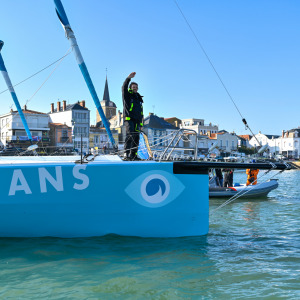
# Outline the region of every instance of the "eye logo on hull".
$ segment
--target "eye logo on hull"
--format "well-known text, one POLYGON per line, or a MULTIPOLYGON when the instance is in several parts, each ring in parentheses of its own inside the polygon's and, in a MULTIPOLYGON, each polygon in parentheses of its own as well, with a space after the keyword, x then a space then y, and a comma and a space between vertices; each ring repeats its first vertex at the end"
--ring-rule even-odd
POLYGON ((138 203, 144 206, 151 207, 160 207, 165 205, 169 203, 174 200, 181 194, 185 187, 175 176, 168 173, 164 171, 151 171, 141 175, 132 182, 125 190, 128 195, 134 200, 138 203))
POLYGON ((140 191, 143 198, 146 201, 153 204, 162 202, 163 201, 167 198, 170 192, 170 186, 168 180, 163 176, 159 174, 154 174, 145 178, 141 185, 140 191))

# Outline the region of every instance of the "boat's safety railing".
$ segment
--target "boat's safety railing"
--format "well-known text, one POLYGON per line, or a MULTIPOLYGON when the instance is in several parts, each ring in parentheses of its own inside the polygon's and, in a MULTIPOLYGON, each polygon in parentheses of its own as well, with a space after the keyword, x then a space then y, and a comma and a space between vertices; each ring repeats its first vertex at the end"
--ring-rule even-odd
POLYGON ((170 149, 170 151, 167 155, 165 160, 169 160, 171 155, 175 149, 193 150, 194 152, 194 160, 197 160, 197 153, 198 147, 197 149, 198 142, 198 138, 197 133, 195 130, 182 128, 183 129, 179 129, 174 136, 170 141, 168 145, 163 152, 160 157, 159 161, 161 161, 165 156, 169 149, 170 149), (182 141, 184 136, 185 138, 185 134, 186 132, 190 132, 194 134, 195 136, 195 147, 193 148, 187 148, 177 147, 177 146, 179 143, 181 139, 182 141), (170 145, 174 144, 173 145, 173 146, 170 145))

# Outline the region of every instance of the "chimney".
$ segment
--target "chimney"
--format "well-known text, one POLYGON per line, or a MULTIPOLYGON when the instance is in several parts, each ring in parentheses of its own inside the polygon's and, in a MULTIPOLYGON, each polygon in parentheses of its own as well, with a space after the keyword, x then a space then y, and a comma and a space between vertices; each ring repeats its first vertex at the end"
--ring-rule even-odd
POLYGON ((24 107, 24 111, 28 110, 27 109, 27 105, 25 103, 24 107))
POLYGON ((63 105, 63 111, 67 110, 66 109, 66 100, 64 100, 62 101, 63 105))
POLYGON ((155 113, 151 113, 150 111, 149 116, 150 116, 154 114, 155 113))
POLYGON ((60 101, 58 101, 57 104, 57 112, 60 112, 60 101))
POLYGON ((54 111, 54 103, 51 103, 51 113, 55 112, 54 111))
POLYGON ((85 100, 83 100, 79 103, 80 105, 81 106, 84 108, 85 108, 85 100))

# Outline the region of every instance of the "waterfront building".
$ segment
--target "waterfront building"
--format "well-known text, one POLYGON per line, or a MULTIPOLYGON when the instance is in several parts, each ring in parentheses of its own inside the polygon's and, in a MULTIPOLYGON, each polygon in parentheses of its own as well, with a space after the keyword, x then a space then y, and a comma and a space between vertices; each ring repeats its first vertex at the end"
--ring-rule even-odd
POLYGON ((251 140, 252 136, 253 135, 240 135, 236 136, 238 137, 238 147, 243 147, 241 146, 245 147, 250 148, 253 146, 251 145, 250 145, 249 141, 251 140))
POLYGON ((206 124, 204 123, 204 119, 201 119, 192 118, 188 119, 182 119, 180 126, 180 128, 183 128, 195 130, 197 134, 202 135, 204 135, 208 133, 208 132, 213 133, 217 133, 219 129, 218 130, 218 125, 213 125, 212 123, 206 124))
POLYGON ((113 131, 117 132, 117 137, 119 148, 122 148, 123 150, 123 146, 125 142, 126 132, 123 120, 123 114, 118 110, 117 114, 110 119, 109 118, 110 127, 113 131))
MULTIPOLYGON (((18 111, 14 111, 12 110, 8 113, 0 116, 0 129, 1 143, 3 147, 13 147, 26 148, 31 145, 27 135, 25 129, 18 111)), ((49 118, 47 114, 40 112, 28 109, 26 105, 22 109, 34 142, 34 143, 39 145, 41 147, 47 147, 50 141, 49 137, 49 133, 50 129, 48 124, 49 122, 49 118)))
POLYGON ((265 156, 271 156, 277 154, 279 150, 278 145, 279 147, 277 139, 279 138, 279 135, 274 135, 262 134, 259 130, 259 133, 254 136, 250 139, 249 143, 251 146, 252 147, 257 149, 258 150, 263 146, 267 144, 268 144, 268 147, 265 152, 265 156))
POLYGON ((201 154, 208 154, 208 152, 209 148, 213 146, 215 141, 214 141, 213 137, 212 139, 209 135, 198 135, 198 153, 201 154))
MULTIPOLYGON (((100 151, 101 153, 104 152, 106 153, 106 149, 108 151, 112 149, 112 145, 105 128, 103 127, 97 127, 92 125, 90 128, 89 143, 90 148, 100 151)), ((111 131, 114 139, 117 145, 119 143, 118 138, 118 131, 113 129, 111 131)))
POLYGON ((288 158, 294 158, 299 159, 300 157, 300 127, 293 129, 285 131, 283 130, 281 136, 277 138, 276 143, 276 151, 277 149, 280 151, 276 152, 275 150, 276 155, 278 153, 288 158))
POLYGON ((180 128, 181 123, 182 125, 182 120, 176 117, 173 117, 169 118, 164 118, 165 121, 169 123, 178 128, 180 128))
MULTIPOLYGON (((201 135, 197 134, 197 141, 198 139, 197 148, 198 156, 201 155, 207 155, 209 149, 214 143, 207 134, 203 135, 201 135)), ((186 133, 187 138, 188 136, 189 143, 184 146, 187 147, 190 149, 196 148, 195 147, 195 143, 196 138, 195 134, 194 134, 190 132, 186 133)), ((194 155, 194 150, 185 150, 185 154, 189 154, 190 156, 194 155)))
POLYGON ((67 125, 67 126, 72 128, 72 143, 75 150, 76 151, 80 152, 82 147, 84 153, 87 153, 89 150, 89 139, 90 117, 90 111, 85 105, 85 100, 79 101, 73 104, 69 104, 67 105, 65 99, 61 104, 60 100, 57 102, 57 106, 58 107, 54 108, 54 103, 51 103, 51 110, 49 114, 50 123, 67 125), (82 140, 82 145, 80 144, 82 140))
MULTIPOLYGON (((178 128, 166 121, 161 117, 156 116, 154 113, 150 113, 144 120, 144 126, 143 131, 147 134, 149 143, 153 150, 159 152, 163 151, 168 145, 173 137, 174 132, 175 132, 180 128, 178 128)), ((183 148, 188 146, 188 142, 181 140, 177 146, 183 149, 176 150, 174 153, 182 154, 184 150, 183 148)), ((175 146, 176 141, 172 142, 172 146, 175 146)))
POLYGON ((237 151, 238 145, 238 141, 239 141, 238 137, 234 132, 230 133, 225 130, 221 130, 216 133, 208 133, 209 139, 210 137, 211 145, 212 145, 217 142, 218 155, 225 156, 226 156, 233 152, 237 151))
POLYGON ((69 126, 65 124, 59 123, 49 123, 50 130, 49 134, 50 138, 50 146, 47 150, 48 153, 57 153, 61 154, 65 153, 69 153, 73 151, 75 147, 74 142, 72 138, 72 127, 69 126))

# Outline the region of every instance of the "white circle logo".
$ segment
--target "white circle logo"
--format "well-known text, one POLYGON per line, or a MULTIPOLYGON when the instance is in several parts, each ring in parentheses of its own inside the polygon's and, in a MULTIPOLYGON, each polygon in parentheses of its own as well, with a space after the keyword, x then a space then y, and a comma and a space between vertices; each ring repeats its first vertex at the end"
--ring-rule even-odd
POLYGON ((163 176, 159 174, 154 174, 149 176, 144 179, 141 185, 141 194, 145 201, 155 204, 163 202, 168 196, 170 192, 170 185, 167 179, 163 176))

